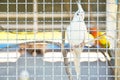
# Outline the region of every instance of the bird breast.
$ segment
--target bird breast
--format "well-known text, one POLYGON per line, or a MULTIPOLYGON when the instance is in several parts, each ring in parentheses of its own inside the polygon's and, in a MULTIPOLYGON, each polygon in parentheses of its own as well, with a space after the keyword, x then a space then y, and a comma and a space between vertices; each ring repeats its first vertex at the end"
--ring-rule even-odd
POLYGON ((87 33, 87 29, 86 28, 85 23, 82 23, 78 22, 80 23, 75 22, 73 23, 71 23, 69 27, 67 29, 68 40, 73 43, 75 44, 79 44, 83 42, 85 38, 85 34, 87 33))

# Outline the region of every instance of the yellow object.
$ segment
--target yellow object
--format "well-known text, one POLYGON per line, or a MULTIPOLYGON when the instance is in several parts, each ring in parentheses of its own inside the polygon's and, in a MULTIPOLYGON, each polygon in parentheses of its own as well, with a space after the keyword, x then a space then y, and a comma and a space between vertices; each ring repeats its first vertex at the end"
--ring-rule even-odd
MULTIPOLYGON (((109 48, 110 46, 110 42, 108 41, 106 36, 104 35, 100 37, 99 42, 100 47, 105 48, 109 48)), ((101 35, 102 35, 101 31, 100 34, 101 35)))
POLYGON ((39 32, 35 34, 33 33, 35 32, 6 32, 2 31, 4 32, 0 32, 0 40, 46 40, 46 39, 48 40, 51 39, 49 40, 54 39, 61 39, 61 32, 39 32))
MULTIPOLYGON (((35 34, 33 33, 35 32, 6 32, 2 31, 4 32, 0 32, 0 40, 35 40, 33 39, 42 40, 50 40, 54 39, 57 40, 61 40, 62 38, 62 33, 57 31, 51 32, 39 32, 35 34)), ((91 39, 95 38, 90 34, 88 33, 89 38, 91 39)))

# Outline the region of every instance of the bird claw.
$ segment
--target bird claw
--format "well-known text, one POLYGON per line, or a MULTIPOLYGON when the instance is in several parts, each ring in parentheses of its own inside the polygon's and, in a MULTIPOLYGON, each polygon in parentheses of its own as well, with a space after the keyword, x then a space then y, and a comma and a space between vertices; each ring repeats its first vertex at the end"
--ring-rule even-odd
POLYGON ((76 48, 83 47, 85 44, 85 42, 81 42, 83 43, 80 43, 80 45, 75 45, 72 47, 76 48))
POLYGON ((85 42, 81 42, 83 43, 80 43, 80 47, 83 47, 85 44, 85 42))

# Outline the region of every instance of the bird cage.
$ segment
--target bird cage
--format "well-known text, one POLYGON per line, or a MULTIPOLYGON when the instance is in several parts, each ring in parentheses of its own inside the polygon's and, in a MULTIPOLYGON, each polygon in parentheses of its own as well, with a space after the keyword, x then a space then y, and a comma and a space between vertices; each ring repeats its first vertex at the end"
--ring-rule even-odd
MULTIPOLYGON (((83 80, 113 80, 119 77, 118 67, 119 67, 118 60, 119 54, 115 51, 120 49, 117 46, 117 32, 119 28, 118 26, 119 18, 117 15, 119 9, 116 7, 120 4, 118 0, 0 0, 0 57, 0 79, 3 80, 60 80, 74 80, 78 79, 83 80), (76 11, 79 9, 77 4, 79 4, 83 10, 85 14, 84 13, 85 18, 83 19, 87 32, 86 34, 89 38, 87 42, 84 42, 83 50, 78 57, 80 66, 79 65, 80 71, 75 70, 76 67, 75 62, 74 49, 79 47, 72 46, 68 39, 67 29, 71 24, 75 15, 76 11), (77 72, 81 72, 78 77, 77 72), (96 30, 97 34, 91 34, 95 32, 96 30), (117 65, 117 70, 116 68, 117 65)), ((76 28, 77 24, 75 24, 72 29, 76 28)), ((80 34, 73 34, 81 36, 80 34)), ((77 44, 80 45, 81 43, 77 44)))

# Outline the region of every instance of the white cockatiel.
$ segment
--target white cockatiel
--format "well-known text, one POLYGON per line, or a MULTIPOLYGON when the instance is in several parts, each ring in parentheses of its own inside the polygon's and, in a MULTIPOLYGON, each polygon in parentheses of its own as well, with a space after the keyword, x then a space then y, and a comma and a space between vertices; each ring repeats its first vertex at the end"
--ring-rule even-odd
POLYGON ((83 51, 84 44, 87 40, 88 42, 88 34, 86 26, 84 21, 84 17, 85 15, 84 10, 83 10, 81 5, 80 2, 77 2, 78 7, 78 11, 75 12, 73 19, 70 23, 70 24, 67 28, 67 32, 66 30, 67 34, 68 42, 69 42, 71 46, 71 50, 74 55, 74 60, 75 70, 77 75, 77 79, 79 79, 80 73, 80 58, 79 60, 81 52, 83 51))

